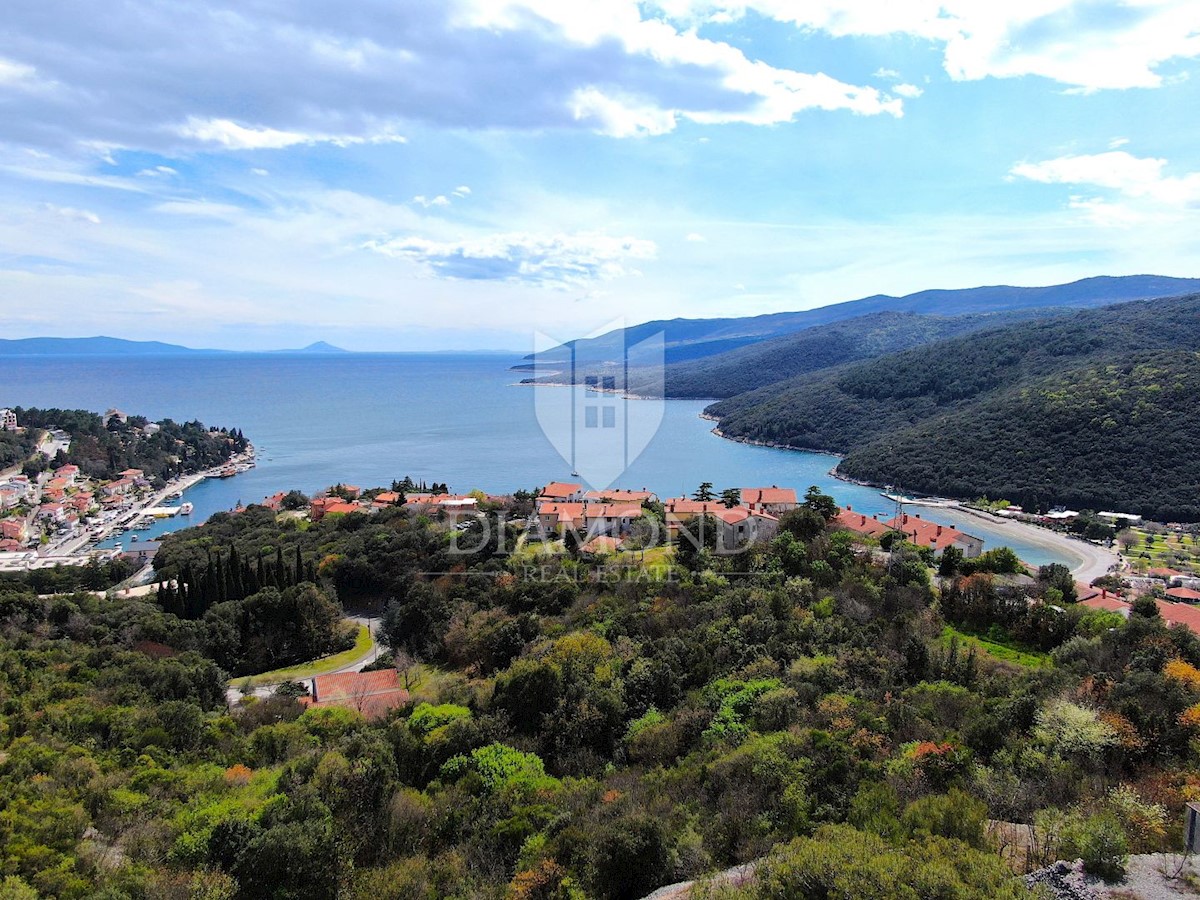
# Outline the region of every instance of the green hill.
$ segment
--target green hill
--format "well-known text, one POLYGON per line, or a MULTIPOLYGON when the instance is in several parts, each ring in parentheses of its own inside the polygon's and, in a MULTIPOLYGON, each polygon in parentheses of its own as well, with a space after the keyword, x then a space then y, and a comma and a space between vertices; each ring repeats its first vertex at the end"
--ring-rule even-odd
MULTIPOLYGON (((673 398, 725 398, 823 369, 873 358, 956 336, 1036 318, 1046 318, 1068 312, 1061 307, 958 316, 935 316, 904 312, 883 312, 818 326, 707 357, 668 364, 663 377, 664 395, 673 398)), ((631 373, 631 392, 641 395, 656 394, 656 390, 635 371, 631 373)))
POLYGON ((631 365, 640 365, 638 346, 650 339, 651 355, 658 354, 654 338, 661 335, 665 359, 668 364, 724 353, 735 348, 837 322, 890 313, 906 313, 950 317, 1047 308, 1093 308, 1134 300, 1183 294, 1200 289, 1200 279, 1186 279, 1149 275, 1091 277, 1067 284, 1037 287, 987 286, 962 289, 932 289, 902 296, 879 295, 798 311, 745 317, 657 320, 611 331, 596 337, 569 341, 559 347, 525 357, 549 365, 566 360, 574 350, 576 358, 594 361, 620 359, 628 348, 631 365))
POLYGON ((1200 482, 1200 455, 1190 451, 1187 435, 1200 433, 1200 411, 1188 391, 1195 370, 1194 348, 1200 345, 1200 296, 1137 302, 991 330, 788 380, 710 405, 726 436, 845 453, 839 470, 852 477, 898 483, 908 489, 970 497, 987 493, 1029 503, 1056 502, 1134 510, 1157 518, 1200 519, 1200 502, 1194 489, 1200 482))

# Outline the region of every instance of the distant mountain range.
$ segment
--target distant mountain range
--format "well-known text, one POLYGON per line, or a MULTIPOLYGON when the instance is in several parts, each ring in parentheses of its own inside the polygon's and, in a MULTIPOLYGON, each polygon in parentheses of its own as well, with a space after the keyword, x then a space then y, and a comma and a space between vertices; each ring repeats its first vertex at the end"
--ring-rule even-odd
MULTIPOLYGON (((110 337, 99 336, 86 338, 52 338, 48 337, 17 339, 0 339, 0 357, 31 356, 144 356, 212 354, 236 353, 240 351, 196 349, 174 344, 152 341, 134 341, 110 337)), ((341 354, 350 352, 320 340, 301 349, 270 351, 276 353, 299 354, 341 354)))
MULTIPOLYGON (((567 359, 573 347, 578 357, 593 360, 619 360, 627 346, 631 348, 661 332, 664 338, 666 362, 673 363, 717 355, 743 346, 837 322, 888 313, 914 313, 918 315, 952 317, 1049 308, 1067 309, 1092 308, 1121 302, 1176 295, 1200 290, 1200 280, 1148 275, 1093 277, 1066 284, 1041 287, 990 286, 956 290, 927 290, 900 297, 878 295, 803 311, 734 318, 655 320, 588 339, 573 340, 554 349, 525 357, 541 364, 567 359)), ((647 361, 631 350, 630 364, 647 361)))
POLYGON ((853 478, 922 492, 969 498, 986 495, 1036 507, 1059 503, 1083 509, 1117 509, 1167 521, 1199 521, 1200 437, 1200 293, 1076 311, 931 342, 866 360, 817 369, 721 400, 707 408, 724 436, 755 442, 843 453, 838 471, 853 478))

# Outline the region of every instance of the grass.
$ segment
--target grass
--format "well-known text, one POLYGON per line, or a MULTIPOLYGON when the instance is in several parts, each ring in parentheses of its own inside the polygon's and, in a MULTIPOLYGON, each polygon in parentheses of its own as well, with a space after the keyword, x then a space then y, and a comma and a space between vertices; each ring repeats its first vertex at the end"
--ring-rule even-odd
POLYGON ((239 679, 244 689, 246 682, 258 684, 276 684, 286 681, 295 681, 331 672, 353 663, 364 657, 372 649, 373 641, 366 625, 360 625, 353 647, 345 651, 294 666, 282 668, 239 679))
POLYGON ((1200 539, 1195 535, 1170 532, 1152 534, 1141 526, 1130 529, 1135 539, 1123 552, 1135 568, 1170 567, 1188 574, 1200 574, 1200 539))
POLYGON ((1052 665, 1050 654, 1022 647, 1014 642, 1000 642, 970 634, 950 626, 945 625, 941 637, 942 644, 947 646, 952 638, 957 637, 961 647, 973 647, 979 652, 999 660, 1031 668, 1044 667, 1052 665))

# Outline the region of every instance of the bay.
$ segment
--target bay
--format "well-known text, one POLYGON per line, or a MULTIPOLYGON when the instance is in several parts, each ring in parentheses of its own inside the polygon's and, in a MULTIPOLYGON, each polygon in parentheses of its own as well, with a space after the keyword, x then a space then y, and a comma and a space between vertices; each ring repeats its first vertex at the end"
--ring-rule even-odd
MULTIPOLYGON (((508 367, 519 360, 508 354, 359 354, 320 356, 272 354, 137 357, 6 358, 0 361, 0 406, 84 408, 102 412, 112 407, 153 419, 200 420, 209 425, 241 428, 258 450, 258 467, 234 478, 204 481, 185 494, 195 507, 193 516, 160 521, 140 539, 201 522, 211 514, 294 488, 310 493, 340 482, 366 487, 386 485, 407 475, 419 480, 446 482, 455 493, 477 488, 493 494, 535 488, 553 480, 571 480, 570 469, 539 428, 534 406, 535 389, 517 384, 521 375, 508 367)), ((803 490, 814 484, 865 514, 892 514, 892 506, 876 489, 842 482, 831 475, 835 456, 754 446, 725 440, 711 433, 712 423, 700 418, 705 401, 666 401, 658 432, 614 486, 651 489, 663 497, 691 493, 701 481, 713 482, 717 487, 786 486, 803 490)), ((1054 552, 1016 539, 1001 539, 977 519, 965 523, 948 510, 922 510, 923 518, 960 527, 983 538, 988 548, 1007 543, 1028 563, 1056 562, 1054 552)))

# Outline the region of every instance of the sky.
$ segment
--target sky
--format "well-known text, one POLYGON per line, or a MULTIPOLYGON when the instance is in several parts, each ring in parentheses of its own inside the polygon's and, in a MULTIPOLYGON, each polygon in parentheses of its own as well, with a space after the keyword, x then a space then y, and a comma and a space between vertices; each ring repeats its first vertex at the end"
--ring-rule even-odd
POLYGON ((0 39, 0 337, 108 335, 232 349, 294 348, 321 339, 354 350, 528 349, 536 332, 567 340, 616 321, 743 315, 810 308, 870 295, 993 284, 1048 285, 1100 274, 1200 275, 1200 3, 1195 0, 949 0, 569 0, 123 0, 89 4, 52 0, 6 0, 0 39))

